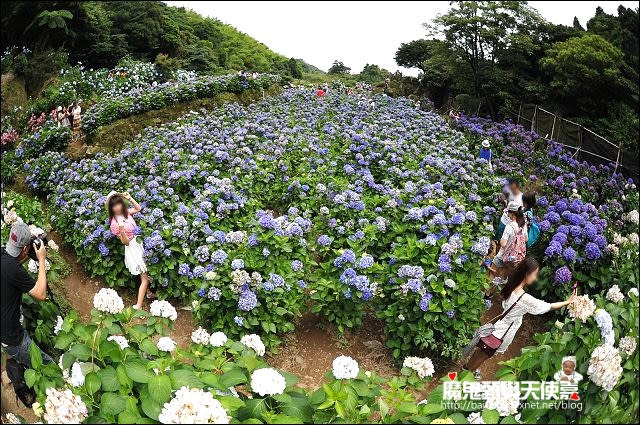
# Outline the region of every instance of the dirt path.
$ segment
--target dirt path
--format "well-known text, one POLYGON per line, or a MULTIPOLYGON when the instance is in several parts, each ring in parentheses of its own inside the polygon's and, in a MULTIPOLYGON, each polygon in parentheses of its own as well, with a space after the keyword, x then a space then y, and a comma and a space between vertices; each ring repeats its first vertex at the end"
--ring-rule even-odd
MULTIPOLYGON (((60 247, 60 254, 67 262, 71 267, 71 273, 63 279, 60 285, 60 290, 70 305, 85 319, 90 318, 90 312, 93 307, 93 295, 102 288, 107 287, 100 278, 91 278, 77 261, 76 257, 71 248, 64 245, 59 234, 52 230, 49 235, 60 247)), ((169 335, 183 348, 189 345, 192 331, 197 327, 189 311, 177 308, 178 316, 174 324, 174 328, 169 335)), ((124 300, 126 307, 135 304, 136 295, 132 290, 119 290, 118 293, 124 300)), ((148 312, 150 301, 145 299, 144 308, 148 312)))
POLYGON ((392 364, 392 359, 385 345, 386 339, 380 322, 373 318, 366 318, 362 328, 356 332, 348 332, 341 340, 331 325, 322 330, 318 325, 323 323, 319 317, 311 313, 307 313, 298 324, 295 331, 286 337, 285 343, 278 353, 269 357, 267 361, 275 367, 298 375, 300 379, 300 385, 308 389, 315 389, 321 386, 326 372, 332 369, 332 363, 335 358, 341 355, 346 355, 355 359, 363 370, 374 371, 379 375, 388 378, 399 372, 392 364))

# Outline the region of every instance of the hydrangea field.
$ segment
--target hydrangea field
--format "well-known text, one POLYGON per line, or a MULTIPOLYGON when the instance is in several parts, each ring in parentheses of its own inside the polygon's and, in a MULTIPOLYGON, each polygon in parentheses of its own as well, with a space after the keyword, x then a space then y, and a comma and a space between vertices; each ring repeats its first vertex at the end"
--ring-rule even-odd
MULTIPOLYGON (((192 111, 175 122, 151 127, 113 153, 73 160, 61 148, 47 149, 24 138, 17 146, 15 156, 24 159, 24 184, 49 207, 31 220, 51 223, 88 273, 102 278, 108 287, 95 294, 88 322, 75 313, 46 312, 54 327, 50 344, 60 363, 45 365, 35 349, 26 381, 36 390, 39 403, 33 411, 48 423, 97 422, 246 423, 397 423, 634 422, 638 417, 638 193, 635 183, 607 166, 576 162, 563 148, 513 123, 464 116, 450 121, 435 113, 421 111, 412 100, 368 93, 347 94, 336 89, 320 99, 308 88, 294 87, 245 107, 229 103, 215 110, 192 111), (495 378, 502 381, 551 379, 565 355, 576 355, 579 372, 585 377, 579 389, 585 407, 582 412, 521 408, 518 395, 488 392, 481 409, 462 403, 454 410, 442 406, 443 384, 424 394, 426 382, 457 360, 489 306, 482 295, 491 284, 483 267, 500 214, 498 198, 508 177, 518 176, 539 198, 534 212, 541 231, 540 241, 528 251, 542 262, 539 282, 531 294, 552 301, 566 299, 575 280, 580 282, 580 301, 553 318, 548 331, 534 336, 536 344, 504 363, 495 378), (286 334, 295 330, 301 315, 314 312, 345 338, 369 323, 380 323, 399 375, 388 379, 362 369, 352 357, 338 356, 318 389, 309 391, 296 386, 297 376, 271 368, 263 357, 278 350, 286 334), (111 233, 104 204, 109 190, 127 191, 144 207, 135 217, 150 275, 159 297, 145 313, 126 306, 119 293, 136 290, 138 283, 124 267, 124 245, 111 233), (190 309, 200 328, 193 330, 190 347, 180 348, 170 336, 178 304, 190 309), (491 138, 495 156, 492 170, 478 155, 479 140, 491 138)), ((271 86, 278 78, 266 75, 256 79, 187 76, 171 83, 153 85, 141 77, 142 87, 91 89, 102 94, 83 121, 87 133, 128 115, 218 93, 271 86)), ((460 372, 456 379, 470 382, 474 376, 460 372)), ((30 215, 15 204, 19 217, 30 215)))

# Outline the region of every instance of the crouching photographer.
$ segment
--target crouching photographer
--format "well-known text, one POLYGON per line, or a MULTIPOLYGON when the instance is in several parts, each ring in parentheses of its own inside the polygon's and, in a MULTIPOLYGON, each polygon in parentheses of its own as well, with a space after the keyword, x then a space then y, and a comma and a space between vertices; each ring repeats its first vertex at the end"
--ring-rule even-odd
MULTIPOLYGON (((47 293, 46 270, 45 262, 46 254, 46 241, 43 236, 39 237, 33 237, 28 225, 18 221, 12 225, 6 247, 2 248, 1 259, 1 334, 2 350, 8 358, 27 368, 31 367, 30 353, 31 339, 26 330, 22 327, 20 322, 22 299, 22 294, 27 293, 37 301, 45 301, 47 293), (37 281, 34 281, 21 264, 29 258, 36 259, 39 265, 37 281)), ((43 363, 53 362, 50 356, 42 352, 43 363)), ((7 362, 7 368, 9 373, 9 362, 7 362)))

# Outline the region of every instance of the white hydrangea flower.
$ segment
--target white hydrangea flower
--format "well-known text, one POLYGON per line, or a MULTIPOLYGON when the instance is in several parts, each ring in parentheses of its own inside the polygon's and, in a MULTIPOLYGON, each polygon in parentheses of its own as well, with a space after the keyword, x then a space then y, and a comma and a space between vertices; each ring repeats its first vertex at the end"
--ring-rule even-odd
POLYGON ((44 419, 47 423, 68 424, 81 423, 88 417, 88 409, 80 397, 72 393, 70 389, 60 390, 50 387, 46 389, 46 399, 44 409, 44 419))
POLYGON ((620 350, 626 354, 627 356, 631 356, 635 351, 637 346, 637 342, 635 337, 629 336, 625 336, 619 340, 619 350, 620 350))
POLYGON ((610 315, 606 310, 602 309, 597 309, 594 314, 594 318, 600 330, 601 335, 605 342, 605 344, 612 345, 615 343, 615 336, 613 328, 613 324, 612 319, 610 315))
POLYGON ((622 360, 618 350, 611 345, 604 344, 595 348, 591 355, 587 373, 591 381, 595 384, 601 387, 606 391, 611 391, 617 383, 623 371, 621 364, 622 360))
POLYGON ((222 332, 215 332, 210 335, 209 341, 208 341, 211 346, 216 347, 220 347, 225 345, 228 339, 226 335, 222 332))
POLYGON ((102 288, 95 295, 93 301, 93 305, 97 310, 108 313, 115 314, 120 313, 124 308, 124 303, 121 297, 117 293, 116 291, 110 288, 102 288))
POLYGON ((271 368, 262 368, 254 371, 251 376, 251 387, 253 391, 261 396, 282 394, 286 387, 286 382, 284 377, 277 371, 271 368))
POLYGON ((640 214, 639 214, 638 210, 633 210, 626 214, 623 214, 622 217, 623 220, 633 224, 638 225, 639 223, 639 218, 640 214))
POLYGON ((168 302, 163 300, 154 300, 150 306, 150 312, 152 316, 167 318, 174 322, 177 318, 177 312, 175 308, 168 302))
POLYGON ((201 327, 199 327, 193 331, 191 335, 191 339, 194 343, 199 344, 207 344, 209 341, 210 336, 207 330, 206 330, 201 327))
POLYGON ((434 367, 432 361, 426 357, 422 358, 416 357, 406 357, 403 362, 403 366, 411 369, 415 371, 421 379, 432 376, 434 372, 434 367))
POLYGON ((162 424, 229 424, 231 419, 227 412, 219 401, 214 398, 212 394, 201 389, 190 389, 189 387, 183 386, 178 390, 170 401, 164 404, 158 419, 162 424))
POLYGON ((176 346, 176 343, 169 337, 160 337, 157 343, 157 348, 161 351, 167 352, 171 352, 175 350, 176 346))
POLYGON ((578 318, 584 322, 594 313, 595 309, 595 305, 593 301, 587 295, 577 296, 576 301, 568 306, 569 316, 574 319, 578 318))
POLYGON ((58 335, 61 330, 62 330, 62 326, 64 321, 62 317, 58 315, 57 318, 56 324, 53 331, 55 335, 58 335))
POLYGON ((48 247, 53 250, 56 251, 60 250, 59 249, 59 246, 57 245, 55 241, 51 240, 49 240, 48 243, 48 247))
POLYGON ((496 381, 489 385, 483 394, 485 401, 485 408, 490 409, 497 410, 500 416, 507 416, 517 414, 520 403, 520 394, 519 387, 515 385, 515 382, 503 381, 496 381))
POLYGON ((467 416, 467 419, 470 424, 485 424, 485 422, 482 416, 481 412, 473 412, 467 416))
POLYGON ((616 284, 609 288, 606 295, 606 299, 615 303, 617 303, 623 300, 624 296, 620 290, 619 286, 616 284))
POLYGON ((265 354, 265 348, 264 344, 259 336, 255 334, 248 334, 250 335, 245 335, 241 338, 240 342, 247 347, 253 349, 257 355, 262 356, 265 354))
POLYGON ((629 242, 630 242, 635 245, 638 245, 640 240, 640 238, 638 234, 636 233, 631 233, 628 237, 629 242))
POLYGON ((204 276, 206 280, 211 281, 217 278, 217 273, 213 271, 208 271, 210 272, 206 272, 204 276))
POLYGON ((359 367, 357 361, 352 358, 348 356, 341 355, 334 359, 332 364, 333 368, 332 370, 333 374, 336 379, 353 379, 357 377, 359 371, 359 367))
POLYGON ((123 350, 128 347, 129 347, 128 341, 125 336, 119 335, 112 335, 107 338, 108 341, 112 341, 114 342, 123 350))
POLYGON ((450 288, 455 288, 456 286, 456 284, 454 280, 452 279, 446 279, 444 282, 445 285, 450 288))
POLYGON ((74 362, 71 368, 71 371, 70 382, 73 387, 78 387, 84 385, 85 379, 80 363, 76 362, 74 362))

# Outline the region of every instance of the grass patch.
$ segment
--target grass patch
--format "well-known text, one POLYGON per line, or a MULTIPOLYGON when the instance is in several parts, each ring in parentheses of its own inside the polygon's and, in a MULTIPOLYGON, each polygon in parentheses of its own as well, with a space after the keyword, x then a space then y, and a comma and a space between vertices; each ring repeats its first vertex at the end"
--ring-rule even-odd
POLYGON ((17 77, 11 73, 3 74, 1 78, 1 113, 3 117, 5 115, 15 107, 25 105, 27 100, 27 95, 24 81, 21 77, 17 77))
MULTIPOLYGON (((262 98, 263 92, 258 90, 250 90, 240 93, 222 93, 213 98, 198 99, 174 105, 170 107, 151 111, 125 118, 108 125, 101 127, 99 131, 92 139, 87 141, 89 146, 71 144, 67 152, 72 156, 76 158, 99 152, 109 153, 119 150, 124 143, 131 140, 143 131, 146 127, 156 126, 175 121, 190 111, 196 111, 201 109, 212 110, 225 103, 236 102, 245 105, 258 101, 262 98)), ((264 97, 278 94, 283 90, 280 86, 272 86, 264 91, 264 97)))

